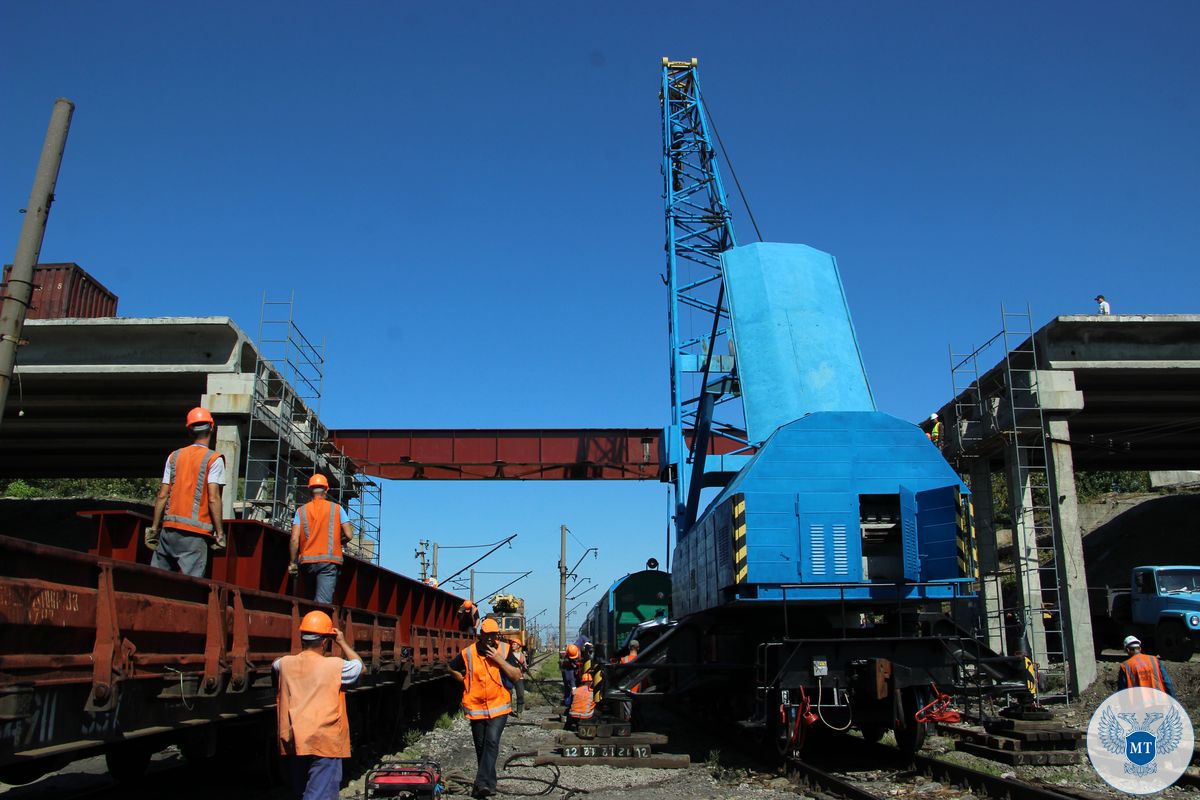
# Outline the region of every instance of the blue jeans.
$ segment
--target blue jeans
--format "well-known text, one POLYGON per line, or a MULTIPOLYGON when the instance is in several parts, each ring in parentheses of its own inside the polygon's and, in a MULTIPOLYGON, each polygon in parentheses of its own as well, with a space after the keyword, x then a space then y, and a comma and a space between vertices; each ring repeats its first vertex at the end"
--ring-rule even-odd
POLYGON ((488 719, 472 720, 470 722, 474 746, 477 758, 477 771, 474 783, 475 790, 483 788, 495 791, 497 782, 496 763, 498 759, 500 740, 508 715, 501 716, 488 719))
POLYGON ((569 709, 572 701, 573 692, 576 686, 576 673, 574 669, 562 670, 564 694, 563 705, 569 709))
POLYGON ((152 557, 151 566, 172 571, 177 570, 186 575, 203 578, 206 572, 210 538, 203 535, 163 527, 160 533, 159 544, 152 557))
POLYGON ((292 795, 295 800, 338 800, 342 773, 342 759, 313 756, 288 756, 292 795))
POLYGON ((332 604, 339 571, 338 564, 330 562, 316 562, 302 565, 302 569, 304 573, 306 586, 314 590, 314 601, 318 603, 332 604))

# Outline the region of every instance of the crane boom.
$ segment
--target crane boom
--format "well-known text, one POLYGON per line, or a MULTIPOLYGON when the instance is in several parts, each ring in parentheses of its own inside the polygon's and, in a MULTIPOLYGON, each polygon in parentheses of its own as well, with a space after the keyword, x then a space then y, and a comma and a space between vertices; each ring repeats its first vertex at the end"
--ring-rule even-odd
MULTIPOLYGON (((666 246, 671 374, 671 419, 662 441, 666 450, 659 462, 667 466, 663 479, 674 484, 676 531, 686 530, 697 516, 701 488, 723 485, 732 474, 727 468, 709 469, 708 455, 715 436, 733 440, 735 450, 748 445, 735 368, 734 348, 720 255, 736 245, 732 214, 720 176, 698 78, 697 61, 672 61, 663 57, 661 89, 666 246)), ((729 453, 729 445, 719 449, 729 453)))

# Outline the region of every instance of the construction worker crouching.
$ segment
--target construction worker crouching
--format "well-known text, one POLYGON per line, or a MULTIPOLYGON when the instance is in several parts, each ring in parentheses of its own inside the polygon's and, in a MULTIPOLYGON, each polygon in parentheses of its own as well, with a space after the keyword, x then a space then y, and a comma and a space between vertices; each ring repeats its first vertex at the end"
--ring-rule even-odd
POLYGON ((211 448, 215 425, 212 415, 206 408, 196 407, 187 413, 186 425, 193 439, 192 443, 171 453, 167 459, 160 487, 155 502, 152 524, 144 533, 145 544, 154 552, 150 565, 167 570, 177 570, 192 577, 204 577, 207 568, 209 548, 220 549, 226 545, 222 517, 222 488, 226 482, 226 467, 224 457, 211 448))
POLYGON ((595 712, 595 702, 591 676, 589 672, 584 671, 580 676, 580 685, 573 690, 571 702, 566 721, 565 728, 569 730, 576 729, 580 721, 593 719, 595 712))
POLYGON ((353 538, 353 527, 340 505, 330 502, 326 497, 329 485, 326 477, 318 473, 309 478, 308 486, 312 494, 312 500, 299 508, 295 514, 290 543, 291 560, 288 570, 294 576, 303 568, 306 584, 310 585, 315 603, 332 604, 340 566, 343 562, 342 545, 353 538))
POLYGON ((464 600, 458 611, 460 618, 460 626, 465 630, 475 631, 478 627, 479 623, 479 612, 477 606, 470 600, 464 600))
POLYGON ((277 705, 279 750, 287 759, 295 797, 305 800, 336 800, 339 795, 342 773, 342 760, 351 754, 349 729, 344 691, 361 676, 364 664, 325 612, 311 611, 305 615, 300 626, 302 648, 300 653, 279 658, 272 664, 278 676, 277 705), (342 658, 328 657, 335 642, 342 652, 342 658))
POLYGON ((496 768, 501 736, 508 717, 512 710, 512 685, 521 678, 520 666, 509 645, 500 640, 498 622, 489 617, 481 622, 477 642, 462 650, 448 665, 450 673, 463 684, 462 709, 470 723, 477 762, 477 771, 474 781, 472 797, 487 797, 496 793, 496 768))
MULTIPOLYGON (((629 652, 619 660, 619 663, 626 664, 636 660, 640 647, 639 643, 635 638, 628 643, 629 652)), ((630 721, 632 717, 632 700, 625 700, 620 703, 621 720, 630 721)), ((636 693, 640 687, 636 684, 628 689, 632 693, 636 693)))
POLYGON ((1141 652, 1141 642, 1136 636, 1130 635, 1124 638, 1123 646, 1129 658, 1121 664, 1117 680, 1118 690, 1137 687, 1143 687, 1157 689, 1175 698, 1174 688, 1169 676, 1158 658, 1141 652))

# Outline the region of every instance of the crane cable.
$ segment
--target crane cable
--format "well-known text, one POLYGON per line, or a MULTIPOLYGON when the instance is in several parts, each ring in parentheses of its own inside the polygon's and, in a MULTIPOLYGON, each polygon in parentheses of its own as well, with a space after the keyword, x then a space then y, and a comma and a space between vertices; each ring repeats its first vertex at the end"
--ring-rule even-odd
POLYGON ((760 243, 764 240, 750 205, 719 132, 709 101, 698 91, 700 99, 709 122, 712 126, 713 132, 725 162, 728 166, 729 170, 752 225, 760 243))

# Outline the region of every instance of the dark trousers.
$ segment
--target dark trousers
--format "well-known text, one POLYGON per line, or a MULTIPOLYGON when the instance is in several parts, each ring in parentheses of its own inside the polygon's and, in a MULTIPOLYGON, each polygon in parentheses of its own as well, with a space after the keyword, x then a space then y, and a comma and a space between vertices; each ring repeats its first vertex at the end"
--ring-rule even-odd
POLYGON ((565 707, 570 707, 572 700, 573 692, 576 686, 576 672, 572 669, 562 670, 562 676, 564 691, 564 697, 562 703, 565 707))
POLYGON ((472 720, 470 722, 474 746, 477 758, 477 771, 473 788, 495 790, 497 781, 496 768, 499 752, 500 740, 508 715, 501 716, 488 719, 472 720))
POLYGON ((292 797, 298 800, 337 800, 339 796, 340 784, 342 776, 342 759, 311 756, 289 756, 288 760, 291 773, 292 797))
POLYGON ((514 682, 514 689, 515 711, 518 715, 524 712, 525 698, 525 690, 524 679, 514 682))

